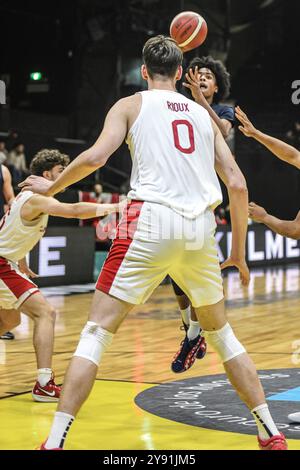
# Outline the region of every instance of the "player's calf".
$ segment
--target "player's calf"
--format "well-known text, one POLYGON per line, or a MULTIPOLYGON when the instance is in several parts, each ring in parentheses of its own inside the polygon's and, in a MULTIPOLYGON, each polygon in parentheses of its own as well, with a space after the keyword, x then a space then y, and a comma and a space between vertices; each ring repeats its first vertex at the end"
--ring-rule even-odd
POLYGON ((19 325, 21 320, 20 317, 20 313, 16 310, 13 309, 9 310, 0 309, 0 336, 4 335, 7 332, 15 328, 19 325))
POLYGON ((271 416, 268 406, 265 401, 264 393, 256 372, 255 366, 247 354, 245 349, 236 337, 228 322, 221 329, 215 330, 205 331, 204 336, 221 358, 230 381, 235 388, 241 398, 249 408, 258 428, 258 440, 260 449, 269 450, 287 450, 287 444, 283 435, 279 432, 277 427, 271 416))

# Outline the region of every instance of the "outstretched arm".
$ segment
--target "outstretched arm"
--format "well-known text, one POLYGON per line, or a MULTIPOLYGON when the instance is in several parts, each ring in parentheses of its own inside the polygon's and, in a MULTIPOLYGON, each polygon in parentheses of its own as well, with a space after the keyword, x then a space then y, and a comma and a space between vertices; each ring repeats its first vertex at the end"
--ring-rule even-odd
POLYGON ((76 203, 72 204, 62 203, 51 197, 47 197, 40 195, 35 195, 26 202, 24 204, 21 210, 21 217, 28 221, 34 220, 42 214, 46 214, 58 217, 85 219, 104 216, 119 211, 120 209, 120 204, 100 204, 84 202, 76 203))
POLYGON ((297 240, 300 239, 300 210, 295 219, 291 221, 282 220, 275 217, 267 213, 267 211, 262 207, 252 202, 249 205, 249 217, 253 219, 254 221, 262 223, 269 227, 273 231, 283 236, 297 240))
POLYGON ((241 280, 243 285, 247 285, 250 279, 249 272, 245 259, 246 238, 248 222, 248 192, 245 179, 234 159, 220 131, 214 123, 213 124, 215 135, 215 150, 216 154, 215 167, 218 174, 228 189, 230 207, 232 230, 232 246, 230 258, 223 263, 222 268, 231 266, 235 266, 239 269, 241 280))
POLYGON ((280 140, 268 135, 263 133, 255 128, 252 123, 247 116, 241 109, 240 107, 236 107, 236 115, 237 119, 241 122, 242 126, 239 126, 239 129, 245 136, 253 138, 262 144, 267 148, 275 155, 280 159, 300 169, 300 152, 296 149, 290 145, 280 140))

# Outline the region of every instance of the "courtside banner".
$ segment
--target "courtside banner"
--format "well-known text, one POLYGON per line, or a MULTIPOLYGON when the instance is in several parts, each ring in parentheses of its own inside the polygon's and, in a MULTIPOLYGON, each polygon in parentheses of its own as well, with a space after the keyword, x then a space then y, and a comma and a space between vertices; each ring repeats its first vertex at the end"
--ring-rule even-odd
POLYGON ((45 235, 30 253, 29 262, 30 267, 39 277, 33 280, 37 285, 41 287, 76 284, 93 282, 93 275, 95 251, 95 230, 91 227, 51 227, 47 228, 45 235))
MULTIPOLYGON (((283 236, 276 234, 262 224, 254 224, 248 226, 247 241, 246 256, 249 266, 260 266, 264 265, 289 263, 297 261, 300 261, 300 240, 295 240, 283 237, 283 236)), ((220 262, 222 262, 229 256, 232 238, 232 234, 230 226, 218 226, 216 234, 216 238, 218 247, 218 251, 220 262)))

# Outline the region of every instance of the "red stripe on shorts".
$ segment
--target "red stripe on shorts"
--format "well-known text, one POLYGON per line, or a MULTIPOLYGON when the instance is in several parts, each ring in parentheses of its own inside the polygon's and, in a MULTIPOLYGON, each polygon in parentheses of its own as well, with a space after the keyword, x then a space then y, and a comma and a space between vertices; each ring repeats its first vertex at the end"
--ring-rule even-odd
POLYGON ((12 268, 8 261, 4 258, 0 257, 0 278, 6 285, 10 291, 14 294, 16 298, 18 298, 30 289, 37 288, 34 284, 25 279, 12 268))
POLYGON ((134 235, 136 231, 138 220, 143 204, 143 202, 134 200, 128 205, 122 216, 122 218, 117 228, 116 236, 103 266, 96 285, 96 289, 100 290, 108 294, 118 271, 133 240, 134 235))

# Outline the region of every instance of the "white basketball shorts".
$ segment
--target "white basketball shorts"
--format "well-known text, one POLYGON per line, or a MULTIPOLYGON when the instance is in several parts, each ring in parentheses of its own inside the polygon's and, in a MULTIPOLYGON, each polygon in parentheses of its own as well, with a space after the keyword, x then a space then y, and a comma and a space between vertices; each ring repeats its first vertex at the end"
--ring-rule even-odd
POLYGON ((125 209, 117 229, 116 237, 101 271, 96 285, 97 289, 132 304, 140 304, 145 302, 168 273, 188 297, 194 307, 212 305, 220 301, 224 296, 223 286, 215 238, 216 223, 213 211, 209 210, 194 219, 187 219, 167 206, 148 202, 132 201, 125 209))

